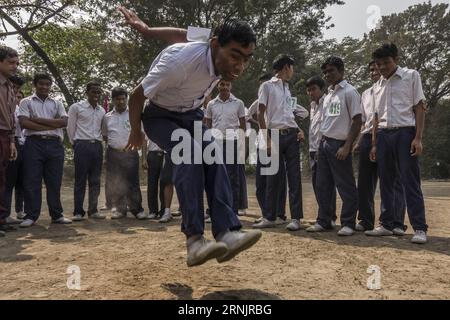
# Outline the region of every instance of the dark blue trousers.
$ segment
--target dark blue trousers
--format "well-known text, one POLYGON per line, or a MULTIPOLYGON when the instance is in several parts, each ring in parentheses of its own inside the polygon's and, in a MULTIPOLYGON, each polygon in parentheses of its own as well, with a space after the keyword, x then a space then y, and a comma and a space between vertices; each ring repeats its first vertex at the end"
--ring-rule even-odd
MULTIPOLYGON (((378 164, 370 161, 369 155, 370 156, 372 136, 371 134, 365 134, 361 139, 359 151, 358 189, 359 209, 358 219, 360 224, 367 230, 372 230, 375 225, 375 213, 374 200, 378 178, 378 164)), ((394 228, 400 228, 406 231, 406 227, 404 224, 404 220, 406 212, 405 198, 403 188, 400 182, 400 179, 396 179, 394 187, 394 193, 393 195, 395 204, 394 208, 395 212, 394 228)), ((381 211, 386 210, 384 204, 381 202, 381 211)))
MULTIPOLYGON (((318 152, 310 152, 310 164, 312 176, 312 184, 315 196, 317 203, 319 202, 319 199, 317 191, 317 174, 318 152)), ((330 210, 331 210, 332 220, 335 221, 337 220, 336 209, 336 188, 334 188, 333 191, 333 195, 330 210)))
POLYGON ((244 164, 240 164, 238 165, 239 175, 239 198, 238 209, 240 210, 249 208, 248 207, 248 203, 247 184, 245 170, 245 166, 244 164))
POLYGON ((240 194, 240 180, 238 158, 238 144, 237 140, 232 141, 220 140, 216 141, 222 146, 223 150, 223 157, 230 182, 232 191, 233 205, 232 204, 233 211, 236 215, 238 214, 240 194), (227 161, 227 148, 231 148, 226 144, 232 144, 233 149, 232 153, 233 156, 230 155, 229 157, 231 161, 227 161))
POLYGON ((358 197, 355 179, 353 173, 352 158, 351 154, 343 161, 337 159, 336 154, 341 147, 346 143, 342 141, 324 137, 321 142, 318 155, 317 174, 317 190, 319 201, 319 215, 317 222, 324 228, 331 229, 333 194, 336 187, 343 202, 341 214, 341 225, 355 229, 356 216, 358 207, 358 197))
POLYGON ((15 195, 15 213, 24 212, 24 201, 23 178, 23 152, 24 146, 19 144, 16 140, 15 146, 18 152, 17 160, 8 163, 8 167, 6 173, 5 198, 5 206, 9 213, 9 216, 11 213, 11 209, 13 190, 15 195))
POLYGON ((150 213, 157 213, 161 210, 158 201, 158 192, 159 194, 159 201, 161 205, 162 210, 164 206, 164 186, 160 178, 163 167, 164 160, 165 156, 163 151, 150 151, 147 155, 148 170, 147 171, 147 200, 149 208, 150 213))
MULTIPOLYGON (((194 122, 201 123, 204 116, 203 112, 199 109, 181 113, 169 111, 150 103, 144 110, 143 123, 147 136, 169 154, 180 141, 172 141, 172 133, 178 129, 184 133, 187 140, 182 142, 191 148, 190 156, 191 163, 174 164, 173 178, 183 217, 182 230, 187 237, 204 234, 204 215, 203 192, 206 191, 212 223, 212 230, 214 237, 223 232, 230 230, 239 230, 241 226, 240 222, 233 210, 233 204, 232 191, 225 164, 207 164, 202 161, 200 165, 194 163, 195 154, 203 156, 203 150, 215 141, 197 141, 194 137, 194 122)), ((203 133, 207 130, 206 126, 202 126, 203 133)))
POLYGON ((26 219, 37 221, 41 213, 42 197, 42 180, 44 180, 47 194, 47 202, 51 219, 56 220, 62 216, 63 210, 60 197, 60 193, 63 174, 64 160, 64 148, 61 140, 45 139, 40 138, 37 136, 31 136, 26 139, 23 152, 24 162, 24 177, 25 207, 26 219))
MULTIPOLYGON (((266 197, 267 185, 267 175, 261 175, 261 169, 266 166, 262 164, 260 158, 260 151, 258 148, 257 153, 256 178, 256 197, 260 208, 262 212, 262 216, 267 219, 266 197)), ((286 172, 285 165, 280 164, 280 171, 279 190, 279 194, 278 203, 276 211, 278 213, 277 216, 283 219, 287 218, 285 210, 287 197, 287 187, 286 172)))
POLYGON ((395 228, 396 214, 395 184, 398 178, 403 187, 405 195, 408 214, 410 222, 414 230, 427 231, 428 227, 426 223, 424 199, 421 187, 421 180, 419 162, 419 158, 411 156, 410 152, 411 144, 415 136, 415 127, 404 128, 391 130, 379 130, 377 142, 377 158, 379 170, 381 199, 384 207, 380 216, 380 222, 386 229, 391 230, 395 228))
POLYGON ((143 211, 142 204, 142 196, 140 187, 139 172, 139 154, 136 152, 122 152, 109 148, 108 147, 106 154, 107 162, 107 176, 110 187, 112 206, 116 208, 120 213, 127 214, 128 208, 134 216, 143 211))
POLYGON ((80 215, 84 216, 86 213, 83 208, 86 189, 87 182, 89 186, 88 211, 88 216, 98 212, 98 198, 100 193, 101 175, 103 160, 103 147, 100 141, 93 142, 84 140, 77 140, 74 144, 75 183, 74 184, 74 215, 80 215))
MULTIPOLYGON (((284 166, 286 170, 289 189, 289 203, 292 220, 293 219, 299 220, 303 218, 302 197, 301 175, 300 168, 300 147, 299 142, 297 139, 297 132, 293 131, 291 133, 284 135, 280 134, 279 139, 279 145, 274 147, 279 150, 272 150, 271 158, 278 157, 280 168, 284 166)), ((275 221, 278 214, 277 210, 279 209, 279 200, 282 196, 281 193, 280 182, 282 171, 278 170, 277 174, 267 176, 266 201, 267 219, 271 221, 275 221)))

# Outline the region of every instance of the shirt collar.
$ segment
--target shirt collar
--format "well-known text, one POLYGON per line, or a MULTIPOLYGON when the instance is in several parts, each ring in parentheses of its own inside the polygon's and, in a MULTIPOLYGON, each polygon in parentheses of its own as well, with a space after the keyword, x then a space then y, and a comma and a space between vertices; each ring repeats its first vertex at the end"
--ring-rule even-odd
POLYGON ((8 82, 8 80, 4 75, 0 73, 0 84, 3 85, 8 82))
MULTIPOLYGON (((84 100, 82 103, 83 106, 87 108, 92 108, 92 107, 88 101, 89 100, 84 100)), ((99 110, 101 108, 100 105, 97 105, 96 109, 95 107, 95 110, 99 110)))
POLYGON ((216 100, 219 102, 224 103, 231 102, 237 100, 237 98, 232 94, 230 94, 230 97, 225 101, 221 100, 220 95, 217 96, 216 100))
POLYGON ((53 100, 50 96, 46 96, 48 97, 44 100, 43 100, 38 96, 37 95, 35 92, 31 97, 33 99, 37 99, 42 102, 44 102, 48 100, 53 100))
MULTIPOLYGON (((398 76, 401 80, 402 79, 405 73, 405 70, 403 68, 399 67, 398 66, 395 72, 391 77, 390 79, 394 77, 394 76, 398 76)), ((384 82, 390 80, 388 79, 387 79, 382 76, 379 81, 378 83, 383 84, 384 82)))
POLYGON ((319 106, 323 105, 323 102, 325 98, 325 95, 321 95, 323 96, 319 99, 319 103, 318 104, 314 101, 311 102, 311 105, 313 109, 317 109, 319 106))
POLYGON ((330 86, 329 89, 330 92, 336 91, 340 88, 339 87, 343 89, 344 88, 348 85, 348 82, 346 80, 342 80, 341 82, 336 85, 334 90, 333 91, 333 86, 330 86))
POLYGON ((119 113, 115 108, 112 110, 112 114, 113 113, 119 114, 119 115, 128 113, 129 111, 128 107, 127 106, 126 110, 121 113, 119 113))

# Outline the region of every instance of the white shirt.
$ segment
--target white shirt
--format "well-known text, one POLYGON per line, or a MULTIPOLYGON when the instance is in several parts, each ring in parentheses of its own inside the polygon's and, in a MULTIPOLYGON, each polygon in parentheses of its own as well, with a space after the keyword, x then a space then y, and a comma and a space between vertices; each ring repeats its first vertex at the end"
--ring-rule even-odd
MULTIPOLYGON (((67 117, 67 114, 62 102, 56 100, 48 96, 43 102, 36 94, 32 94, 34 95, 24 98, 20 103, 19 108, 19 112, 18 116, 32 119, 32 118, 55 119, 61 119, 67 117)), ((26 137, 34 135, 58 136, 62 141, 64 137, 64 133, 62 128, 58 129, 43 131, 36 131, 28 129, 23 130, 26 137)))
POLYGON ((420 74, 415 70, 399 67, 390 79, 381 78, 374 86, 374 99, 379 121, 379 128, 405 127, 416 125, 415 116, 413 107, 421 101, 425 101, 420 74))
POLYGON ((212 129, 217 129, 212 131, 214 137, 218 139, 220 138, 228 140, 234 140, 238 138, 238 130, 240 126, 239 118, 245 118, 245 107, 243 102, 231 94, 227 101, 222 101, 219 96, 209 102, 205 117, 212 120, 212 129), (220 135, 217 131, 221 131, 220 135))
POLYGON ((74 104, 69 108, 68 116, 69 115, 67 130, 68 136, 71 143, 77 140, 95 140, 102 141, 102 122, 106 111, 99 105, 95 108, 92 107, 88 101, 85 100, 74 104))
POLYGON ((363 125, 361 129, 361 133, 364 134, 371 133, 373 128, 373 122, 375 114, 375 109, 373 91, 373 87, 370 88, 364 91, 361 97, 361 101, 362 117, 363 125))
POLYGON ((205 99, 212 91, 220 80, 220 76, 216 76, 209 43, 199 42, 192 42, 172 45, 164 50, 160 54, 154 61, 147 76, 142 82, 142 86, 144 90, 144 95, 157 105, 168 110, 178 112, 184 112, 199 108, 205 99))
POLYGON ((356 116, 362 114, 361 105, 361 98, 357 90, 345 80, 336 85, 334 91, 330 85, 329 92, 324 98, 323 111, 323 116, 321 126, 321 132, 323 136, 339 140, 346 140, 350 131, 352 123, 352 119, 356 116))
POLYGON ((18 105, 17 104, 16 109, 14 114, 15 120, 15 136, 18 140, 18 142, 20 145, 24 145, 25 141, 25 138, 24 133, 20 125, 19 118, 19 112, 20 110, 18 105))
POLYGON ((266 106, 266 123, 267 129, 279 129, 298 128, 293 111, 297 105, 292 103, 296 100, 292 99, 288 84, 283 82, 284 81, 274 76, 272 79, 262 84, 259 90, 259 99, 258 97, 259 104, 262 104, 266 106))
POLYGON ((323 113, 323 108, 324 96, 322 96, 319 101, 319 104, 313 101, 311 103, 310 119, 309 138, 309 152, 316 152, 319 150, 320 142, 322 138, 322 135, 320 130, 323 113))
POLYGON ((115 109, 105 115, 102 125, 102 132, 103 136, 107 137, 108 146, 115 149, 123 150, 127 146, 131 129, 129 117, 129 112, 127 108, 123 113, 119 113, 115 109))
POLYGON ((163 152, 163 150, 154 142, 147 137, 147 148, 148 152, 163 152))

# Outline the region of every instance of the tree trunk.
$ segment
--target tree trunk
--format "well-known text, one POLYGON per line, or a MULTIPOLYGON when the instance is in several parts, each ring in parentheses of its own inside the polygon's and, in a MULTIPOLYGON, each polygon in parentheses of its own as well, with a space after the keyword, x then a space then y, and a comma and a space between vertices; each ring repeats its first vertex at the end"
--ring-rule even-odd
POLYGON ((27 31, 25 31, 9 16, 2 10, 0 8, 0 13, 9 24, 16 29, 23 38, 33 49, 36 53, 43 61, 47 66, 48 69, 53 76, 65 99, 68 106, 72 105, 75 101, 74 96, 70 92, 61 76, 61 75, 57 67, 52 61, 48 55, 30 35, 27 31))

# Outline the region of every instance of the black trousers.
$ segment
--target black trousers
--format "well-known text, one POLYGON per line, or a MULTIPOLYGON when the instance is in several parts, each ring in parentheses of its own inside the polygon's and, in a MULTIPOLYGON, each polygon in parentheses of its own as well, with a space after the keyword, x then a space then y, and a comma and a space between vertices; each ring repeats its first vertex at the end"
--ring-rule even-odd
POLYGON ((17 140, 15 144, 18 154, 17 159, 8 163, 8 166, 6 174, 5 199, 5 206, 11 215, 11 209, 13 190, 15 197, 15 213, 24 212, 24 203, 23 168, 24 170, 23 161, 23 156, 24 146, 19 144, 17 140))
POLYGON ((142 196, 140 188, 139 173, 139 154, 136 152, 123 152, 108 148, 106 153, 107 161, 107 174, 110 187, 112 206, 122 213, 126 215, 128 208, 134 216, 143 211, 142 204, 142 196))
MULTIPOLYGON (((302 197, 301 175, 300 168, 300 147, 296 131, 292 131, 286 135, 280 134, 279 139, 279 144, 277 147, 278 150, 272 150, 272 160, 276 156, 280 166, 285 165, 287 175, 289 198, 289 203, 292 219, 299 220, 303 218, 302 197)), ((278 170, 276 174, 267 176, 266 206, 267 214, 267 219, 271 221, 275 221, 278 214, 277 209, 279 209, 279 200, 281 196, 280 192, 282 191, 279 184, 281 177, 282 171, 278 170)))

